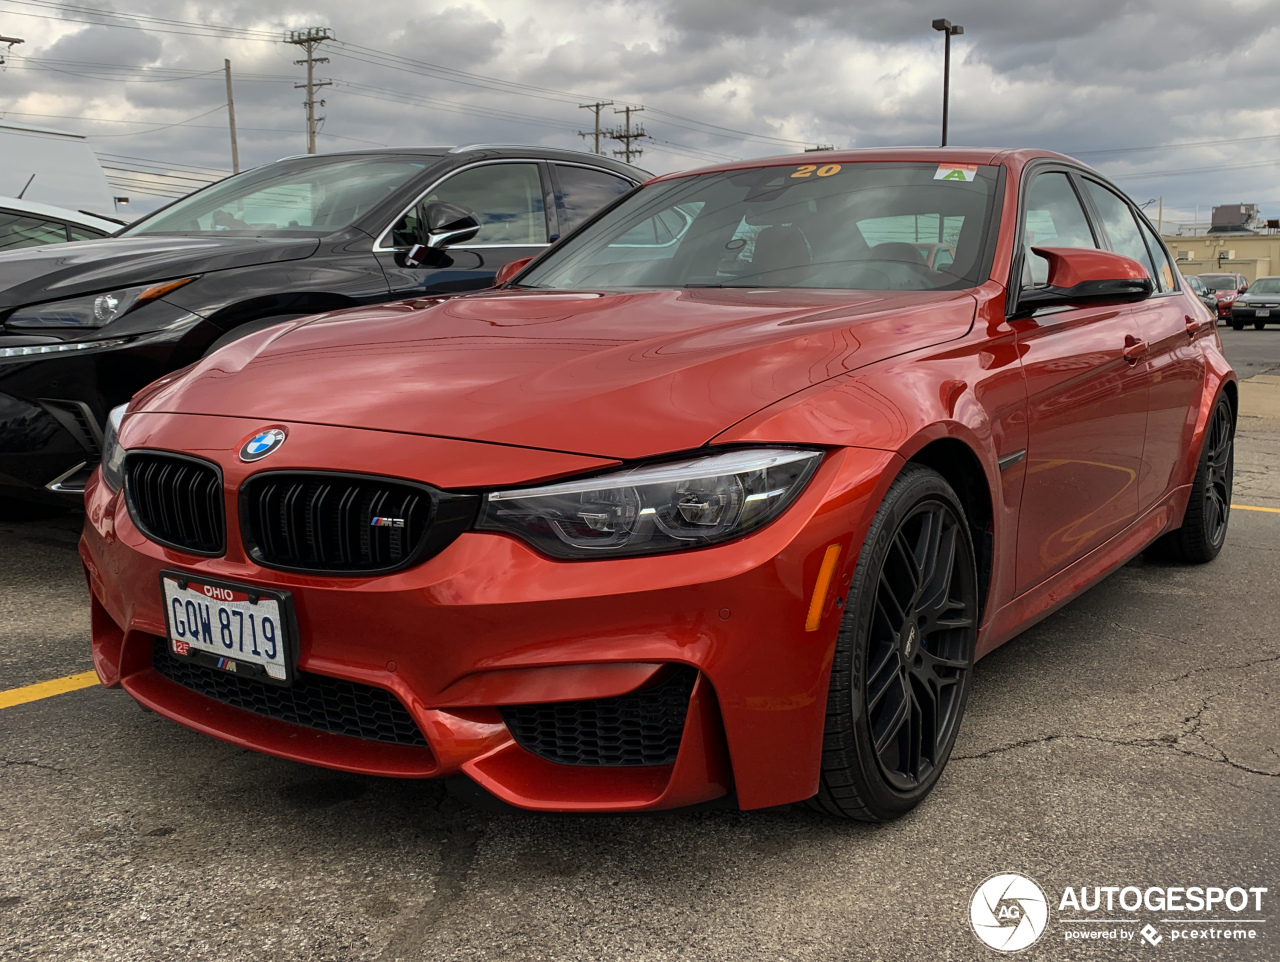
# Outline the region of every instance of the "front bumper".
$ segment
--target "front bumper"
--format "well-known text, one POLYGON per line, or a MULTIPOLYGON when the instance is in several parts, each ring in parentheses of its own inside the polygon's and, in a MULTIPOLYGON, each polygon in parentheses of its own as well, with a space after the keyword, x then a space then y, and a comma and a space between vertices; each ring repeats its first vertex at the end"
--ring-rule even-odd
MULTIPOLYGON (((225 557, 200 559, 149 542, 135 529, 120 495, 91 479, 81 551, 92 593, 94 663, 101 679, 176 721, 232 743, 311 764, 378 775, 431 778, 462 772, 507 803, 531 809, 578 811, 656 809, 694 804, 735 793, 739 806, 753 808, 806 799, 817 790, 829 671, 839 619, 837 587, 829 593, 818 630, 804 628, 821 561, 829 545, 842 545, 835 586, 847 585, 869 517, 895 456, 887 452, 845 449, 831 453, 796 503, 773 524, 736 542, 682 554, 593 562, 552 561, 514 537, 471 531, 419 566, 379 577, 339 577, 291 574, 259 567, 246 557, 235 520, 238 488, 256 466, 240 464, 232 454, 259 425, 238 419, 138 414, 125 423, 125 445, 184 451, 218 461, 223 467, 228 525, 225 557), (155 668, 153 648, 165 629, 158 578, 169 567, 235 582, 285 588, 293 594, 300 639, 298 670, 391 692, 417 724, 425 745, 395 744, 321 731, 231 706, 164 678, 155 668), (676 669, 696 670, 678 753, 672 764, 620 767, 560 763, 520 746, 503 720, 510 706, 549 705, 628 696, 676 669)), ((293 424, 270 468, 313 467, 410 477, 447 489, 524 483, 591 468, 593 459, 441 439, 293 424)))
MULTIPOLYGON (((156 331, 120 337, 108 336, 108 331, 90 332, 112 346, 23 357, 0 357, 0 494, 56 504, 79 504, 87 475, 100 458, 102 427, 111 408, 127 400, 142 387, 199 356, 204 336, 199 329, 205 323, 199 316, 161 304, 157 306, 174 317, 156 331)), ((0 349, 60 343, 50 337, 0 333, 0 349)))
POLYGON ((1230 314, 1233 319, 1250 321, 1259 320, 1280 322, 1280 306, 1274 307, 1260 308, 1254 305, 1241 304, 1237 303, 1232 306, 1230 314), (1263 316, 1258 317, 1261 311, 1263 316))

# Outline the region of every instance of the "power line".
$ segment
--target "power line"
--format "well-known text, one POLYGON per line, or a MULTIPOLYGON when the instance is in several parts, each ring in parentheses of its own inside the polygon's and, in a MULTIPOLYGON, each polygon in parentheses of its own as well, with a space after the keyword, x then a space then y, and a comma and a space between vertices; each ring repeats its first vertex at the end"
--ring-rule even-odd
POLYGON ((592 109, 594 116, 594 127, 593 132, 578 131, 580 138, 594 137, 593 154, 602 155, 600 140, 602 132, 600 121, 601 110, 607 106, 612 106, 614 102, 610 101, 598 101, 586 104, 579 104, 579 109, 592 109))
POLYGON ((623 143, 623 150, 613 150, 614 155, 623 157, 626 163, 630 164, 633 158, 639 158, 643 153, 643 149, 633 146, 633 141, 650 137, 640 124, 632 131, 632 114, 644 111, 645 107, 635 107, 628 105, 621 109, 614 109, 615 114, 621 113, 625 115, 625 127, 612 129, 606 132, 608 137, 623 143))
MULTIPOLYGON (((567 103, 587 99, 581 94, 491 77, 389 53, 354 43, 333 40, 330 53, 358 61, 481 88, 567 103)), ((109 22, 77 20, 73 17, 57 17, 45 14, 19 14, 134 29, 147 30, 138 23, 152 24, 161 32, 184 32, 170 28, 181 27, 199 29, 198 36, 211 35, 266 42, 281 42, 283 38, 265 31, 201 24, 169 18, 108 12, 52 0, 0 0, 4 2, 55 10, 66 10, 114 18, 109 22)), ((810 142, 745 131, 701 121, 658 108, 646 107, 650 112, 669 118, 672 126, 684 126, 679 121, 697 126, 687 129, 704 133, 710 131, 733 138, 800 147, 808 146, 810 142)))
POLYGON ((316 105, 325 106, 325 100, 316 101, 315 94, 318 88, 332 85, 332 80, 316 81, 314 74, 314 65, 330 63, 327 57, 315 58, 315 50, 321 44, 335 39, 328 27, 318 27, 300 31, 291 31, 288 43, 302 47, 305 51, 305 59, 293 61, 295 65, 306 65, 306 84, 295 84, 295 89, 305 89, 307 96, 304 105, 306 111, 308 154, 316 154, 316 141, 317 123, 323 123, 324 117, 317 118, 315 111, 316 105))

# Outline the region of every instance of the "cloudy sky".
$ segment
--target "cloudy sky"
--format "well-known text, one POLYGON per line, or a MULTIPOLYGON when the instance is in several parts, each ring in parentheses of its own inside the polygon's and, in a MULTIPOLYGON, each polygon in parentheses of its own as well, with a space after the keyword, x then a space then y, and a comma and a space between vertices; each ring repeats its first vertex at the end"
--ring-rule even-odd
POLYGON ((966 27, 953 46, 951 133, 952 144, 1047 147, 1076 155, 1111 176, 1139 202, 1163 196, 1165 221, 1206 220, 1212 204, 1256 201, 1270 217, 1280 216, 1280 0, 1202 3, 1197 0, 957 0, 853 2, 829 0, 466 0, 412 3, 266 0, 209 3, 151 0, 0 0, 0 34, 25 38, 0 75, 0 116, 85 133, 111 165, 169 172, 162 189, 143 174, 113 171, 136 214, 160 202, 142 191, 170 191, 230 168, 222 63, 232 59, 242 167, 306 150, 298 48, 275 40, 290 29, 329 26, 335 38, 317 75, 329 80, 319 149, 330 152, 373 144, 533 143, 582 148, 592 115, 577 104, 597 99, 647 106, 641 117, 650 136, 639 164, 657 173, 726 159, 782 153, 808 145, 936 144, 940 123, 942 39, 929 24, 940 15, 966 27))

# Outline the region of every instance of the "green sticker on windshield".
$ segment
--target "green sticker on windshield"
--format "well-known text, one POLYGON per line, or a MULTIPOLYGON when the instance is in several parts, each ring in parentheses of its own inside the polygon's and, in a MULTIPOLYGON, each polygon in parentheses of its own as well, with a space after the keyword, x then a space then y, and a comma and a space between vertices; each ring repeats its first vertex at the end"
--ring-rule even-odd
POLYGON ((972 182, 975 178, 978 165, 939 165, 934 177, 935 180, 947 180, 965 182, 972 182))

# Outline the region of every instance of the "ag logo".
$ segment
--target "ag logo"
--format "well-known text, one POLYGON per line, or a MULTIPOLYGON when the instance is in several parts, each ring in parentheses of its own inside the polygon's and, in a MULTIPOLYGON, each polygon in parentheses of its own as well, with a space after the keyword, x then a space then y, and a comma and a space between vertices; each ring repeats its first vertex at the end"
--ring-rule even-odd
POLYGON ((239 456, 242 461, 251 462, 261 459, 274 451, 284 442, 286 435, 282 429, 270 429, 261 432, 248 439, 241 447, 239 456))
POLYGON ((987 946, 1002 952, 1013 953, 1027 948, 1040 939, 1047 927, 1049 912, 1047 901, 1042 889, 1032 880, 1018 873, 1000 873, 985 880, 974 891, 970 905, 970 922, 975 935, 987 946))

